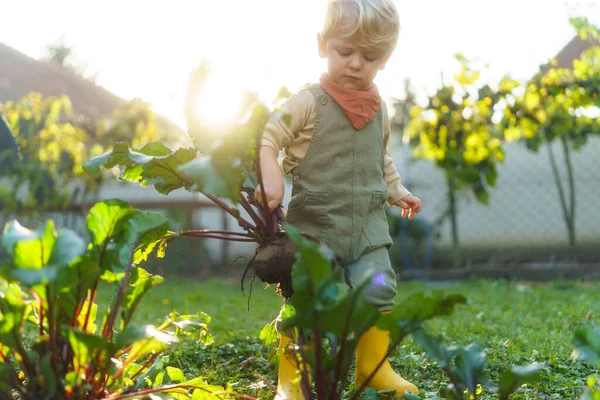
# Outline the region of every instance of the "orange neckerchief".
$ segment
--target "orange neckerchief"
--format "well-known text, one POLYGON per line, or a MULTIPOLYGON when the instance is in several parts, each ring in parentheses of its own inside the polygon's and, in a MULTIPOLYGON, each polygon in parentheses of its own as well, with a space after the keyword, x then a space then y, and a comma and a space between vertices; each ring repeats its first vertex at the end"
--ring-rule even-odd
POLYGON ((367 90, 355 90, 346 88, 336 83, 329 78, 326 73, 320 77, 320 83, 324 90, 341 106, 354 128, 359 130, 370 121, 381 106, 381 99, 375 84, 367 90))

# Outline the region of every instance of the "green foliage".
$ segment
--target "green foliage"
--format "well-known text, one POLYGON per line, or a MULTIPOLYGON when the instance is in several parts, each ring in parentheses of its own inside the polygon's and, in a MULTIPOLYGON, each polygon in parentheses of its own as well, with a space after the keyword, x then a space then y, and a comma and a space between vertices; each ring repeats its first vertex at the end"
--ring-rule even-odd
MULTIPOLYGON (((588 325, 597 326, 600 313, 600 282, 559 282, 538 283, 511 281, 472 280, 460 282, 430 282, 402 281, 398 283, 396 302, 400 304, 417 293, 425 293, 429 297, 438 290, 447 294, 460 293, 469 299, 468 304, 457 307, 451 315, 434 318, 424 324, 427 332, 442 336, 444 345, 465 347, 476 342, 486 354, 487 368, 492 381, 499 387, 503 374, 511 369, 511 365, 544 364, 539 381, 522 385, 510 397, 515 400, 542 398, 574 399, 581 397, 589 377, 598 376, 597 367, 571 357, 573 335, 583 320, 588 325)), ((277 383, 276 357, 273 347, 262 344, 258 338, 262 328, 277 316, 282 301, 273 290, 255 290, 251 300, 251 311, 246 310, 246 300, 239 292, 239 283, 229 279, 192 280, 174 277, 170 277, 147 294, 136 313, 135 321, 146 321, 158 325, 163 321, 163 317, 174 309, 184 314, 196 313, 199 308, 214 317, 209 328, 216 342, 208 351, 192 341, 182 340, 168 348, 169 365, 180 368, 189 376, 202 376, 213 384, 225 386, 229 383, 238 392, 263 399, 275 397, 267 385, 277 383)), ((409 336, 390 354, 390 363, 398 373, 418 386, 424 398, 435 398, 449 380, 438 365, 409 336)), ((498 394, 482 387, 483 392, 477 397, 485 400, 498 399, 498 394)), ((351 398, 352 385, 347 385, 343 398, 351 398)))
POLYGON ((82 162, 97 150, 84 145, 87 135, 82 129, 68 122, 63 122, 63 116, 71 114, 71 104, 67 97, 55 98, 51 97, 44 99, 38 94, 31 94, 17 102, 9 102, 0 106, 0 112, 6 117, 21 155, 21 160, 13 159, 0 169, 0 177, 4 179, 11 194, 10 202, 2 205, 4 210, 61 208, 69 204, 76 193, 68 184, 75 181, 81 181, 80 191, 85 187, 94 188, 94 181, 86 177, 82 168, 82 162))
POLYGON ((591 25, 584 19, 572 19, 572 23, 583 40, 590 38, 590 46, 579 58, 574 60, 572 68, 554 68, 552 61, 550 68, 534 77, 522 88, 515 90, 516 86, 513 81, 507 78, 499 84, 507 89, 503 95, 505 106, 500 128, 506 141, 520 141, 530 150, 536 152, 545 144, 548 152, 568 237, 572 257, 574 257, 576 245, 575 215, 576 211, 576 189, 574 181, 574 170, 571 160, 571 151, 581 149, 587 142, 588 136, 600 133, 600 118, 597 114, 600 90, 600 48, 599 43, 600 31, 591 25), (564 166, 567 173, 568 191, 564 187, 552 145, 553 141, 560 143, 564 158, 564 166))
POLYGON ((126 103, 118 109, 114 110, 110 119, 100 120, 94 130, 94 136, 96 140, 103 148, 107 148, 117 142, 122 141, 126 142, 136 147, 143 146, 149 143, 159 140, 164 140, 173 135, 157 118, 148 103, 136 98, 126 103))
MULTIPOLYGON (((293 269, 294 294, 283 308, 281 329, 291 330, 298 343, 288 348, 303 365, 300 370, 310 374, 314 383, 315 397, 305 397, 311 394, 307 379, 303 379, 305 398, 321 398, 340 399, 345 388, 358 338, 368 329, 375 325, 380 329, 390 332, 391 344, 389 355, 411 334, 415 341, 444 372, 452 384, 441 393, 444 398, 464 399, 477 398, 483 386, 495 392, 496 388, 491 382, 485 355, 476 344, 465 347, 444 347, 439 337, 424 333, 423 324, 431 319, 452 314, 456 305, 466 303, 465 296, 437 291, 428 294, 416 293, 407 297, 397 304, 390 313, 381 314, 373 307, 366 303, 362 292, 367 285, 376 284, 376 277, 370 277, 350 292, 340 291, 341 270, 332 268, 333 256, 326 247, 302 236, 294 227, 285 226, 298 248, 297 259, 293 269)), ((500 379, 500 398, 505 399, 523 383, 532 381, 537 377, 538 365, 532 365, 525 368, 513 368, 500 379)), ((353 392, 351 399, 357 398, 367 388, 365 384, 353 392)), ((380 398, 378 393, 365 392, 366 398, 380 398)), ((271 329, 266 326, 262 336, 269 339, 271 329)))
POLYGON ((8 222, 1 241, 10 259, 0 272, 0 391, 2 398, 34 399, 103 398, 109 395, 117 399, 163 392, 174 398, 201 398, 207 393, 225 392, 223 388, 208 385, 200 378, 188 380, 180 369, 168 365, 168 358, 163 352, 168 344, 176 342, 179 336, 206 346, 214 341, 208 333, 209 318, 206 314, 182 315, 172 312, 163 324, 156 328, 150 325, 132 325, 131 320, 142 299, 151 288, 162 282, 162 277, 152 275, 139 266, 156 246, 168 238, 168 221, 160 215, 136 210, 117 199, 96 204, 90 211, 87 220, 87 228, 91 241, 87 243, 71 230, 55 231, 52 220, 36 231, 24 228, 16 221, 8 222), (95 297, 101 281, 113 287, 113 296, 105 310, 99 312, 95 297), (36 328, 32 346, 25 341, 28 323, 36 328))
POLYGON ((435 361, 442 369, 451 383, 440 391, 440 395, 444 398, 453 399, 467 399, 476 398, 482 391, 482 387, 494 392, 498 392, 499 399, 508 399, 510 395, 522 385, 529 382, 534 382, 539 379, 539 373, 543 365, 536 363, 523 367, 512 367, 501 375, 498 388, 492 384, 488 371, 489 367, 486 354, 482 352, 477 344, 470 344, 464 347, 458 346, 446 346, 442 344, 441 337, 427 334, 422 330, 418 330, 414 335, 415 342, 425 350, 431 360, 435 361))
POLYGON ((0 105, 0 114, 4 115, 10 129, 1 128, 0 147, 9 141, 15 144, 22 158, 15 158, 13 151, 0 155, 0 176, 3 182, 0 186, 0 191, 7 191, 7 195, 0 198, 0 203, 3 212, 28 213, 60 209, 82 202, 88 193, 96 191, 101 183, 100 176, 91 177, 83 171, 83 162, 102 153, 106 147, 118 141, 124 141, 138 145, 165 136, 165 131, 161 129, 148 105, 138 100, 129 102, 115 112, 110 121, 87 121, 73 116, 70 101, 67 96, 43 98, 40 94, 32 93, 16 102, 10 102, 0 105))
MULTIPOLYGON (((597 367, 600 367, 600 328, 596 327, 586 326, 578 329, 575 333, 573 343, 575 348, 573 354, 575 358, 585 361, 597 367)), ((580 400, 590 400, 597 399, 600 395, 600 386, 598 383, 598 378, 595 376, 589 376, 586 382, 586 390, 580 400)))
MULTIPOLYGON (((600 133, 600 119, 591 113, 591 108, 598 105, 600 89, 600 69, 597 64, 600 57, 600 47, 591 47, 582 54, 581 58, 574 61, 573 69, 561 68, 551 68, 545 74, 537 76, 526 85, 520 94, 513 90, 506 94, 506 106, 501 124, 506 141, 522 141, 531 151, 538 151, 543 143, 564 139, 571 143, 575 150, 580 149, 587 141, 588 135, 600 133)), ((507 77, 500 85, 506 85, 507 77)))
MULTIPOLYGON (((14 151, 18 150, 18 148, 14 138, 13 134, 5 118, 0 114, 0 157, 4 157, 3 152, 14 151)), ((0 162, 4 161, 0 158, 0 162)))
POLYGON ((119 178, 140 183, 144 186, 152 185, 159 193, 166 194, 179 188, 202 193, 225 211, 236 218, 239 224, 247 233, 243 234, 231 232, 203 230, 181 232, 180 236, 208 237, 220 239, 262 243, 279 232, 279 224, 284 217, 280 209, 272 213, 258 205, 254 198, 253 193, 260 180, 260 171, 256 170, 260 137, 268 120, 273 114, 253 96, 249 95, 240 108, 237 117, 218 131, 197 118, 193 110, 193 99, 196 93, 202 89, 209 71, 207 63, 203 63, 192 72, 188 88, 186 115, 188 119, 188 131, 194 142, 195 148, 182 148, 172 151, 159 142, 149 143, 139 149, 135 150, 125 143, 117 143, 112 150, 91 159, 85 163, 84 169, 92 175, 98 175, 102 167, 109 168, 118 166, 122 169, 119 178), (236 203, 248 213, 250 221, 243 218, 236 207, 236 203))
POLYGON ((574 356, 591 364, 600 367, 600 328, 595 328, 587 326, 589 327, 582 327, 575 332, 573 343, 575 347, 574 356))
POLYGON ((184 177, 182 173, 178 171, 179 167, 193 160, 195 156, 195 151, 188 149, 180 149, 176 151, 172 151, 160 143, 152 143, 148 144, 138 151, 131 150, 125 141, 115 145, 111 151, 95 157, 85 162, 84 169, 91 174, 99 174, 100 167, 111 168, 117 165, 122 167, 121 179, 137 182, 144 186, 154 185, 157 191, 165 194, 182 187, 190 188, 193 184, 191 180, 184 177))
POLYGON ((248 120, 241 124, 234 126, 220 141, 214 140, 205 146, 201 145, 201 149, 191 148, 172 151, 160 143, 150 143, 138 150, 133 150, 125 143, 117 143, 112 150, 87 161, 83 167, 92 174, 99 174, 100 167, 111 168, 117 165, 123 168, 119 178, 139 182, 144 186, 153 185, 159 193, 167 194, 173 190, 183 187, 192 191, 196 190, 208 195, 238 201, 240 197, 243 183, 249 183, 252 188, 257 183, 247 179, 253 177, 256 140, 262 131, 271 113, 263 106, 255 106, 248 115, 248 120))
POLYGON ((492 120, 494 109, 500 98, 489 86, 479 85, 480 72, 472 68, 469 62, 461 55, 456 56, 462 67, 461 73, 454 76, 453 85, 444 84, 429 100, 429 104, 425 107, 414 106, 409 112, 411 117, 408 129, 413 144, 415 157, 429 160, 445 171, 447 177, 452 180, 455 190, 471 189, 480 202, 487 204, 489 199, 488 188, 495 185, 497 177, 496 163, 505 160, 501 139, 492 120))
MULTIPOLYGON (((399 305, 390 313, 380 314, 376 308, 366 303, 362 291, 369 285, 376 284, 372 277, 367 278, 350 292, 342 291, 338 285, 342 280, 341 268, 334 269, 332 261, 334 256, 329 249, 320 244, 305 238, 294 227, 286 226, 286 230, 298 248, 298 255, 292 271, 292 277, 294 284, 294 294, 282 311, 282 329, 293 329, 299 345, 289 348, 304 365, 303 371, 310 371, 317 392, 316 398, 339 399, 346 385, 358 340, 363 333, 376 324, 381 329, 389 330, 394 349, 410 333, 417 329, 424 320, 450 312, 455 304, 459 304, 465 301, 464 297, 439 295, 432 298, 426 298, 422 295, 417 295, 399 305), (305 351, 304 343, 308 342, 309 337, 311 351, 305 351)), ((356 390, 352 398, 356 398, 367 387, 364 385, 356 390)), ((304 394, 309 393, 308 380, 303 380, 304 394)))
POLYGON ((576 18, 570 18, 570 23, 575 29, 578 35, 582 40, 587 41, 594 41, 599 44, 600 40, 600 33, 599 29, 590 24, 589 20, 586 18, 578 17, 576 18))

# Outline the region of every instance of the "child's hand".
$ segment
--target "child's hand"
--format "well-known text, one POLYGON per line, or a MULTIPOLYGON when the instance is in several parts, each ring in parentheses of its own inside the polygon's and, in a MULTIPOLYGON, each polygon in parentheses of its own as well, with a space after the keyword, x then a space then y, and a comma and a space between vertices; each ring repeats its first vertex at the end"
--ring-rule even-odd
MULTIPOLYGON (((268 181, 269 180, 263 178, 265 186, 265 194, 269 210, 272 211, 278 206, 282 203, 284 195, 284 184, 283 179, 277 180, 276 179, 268 181)), ((262 188, 259 184, 256 188, 254 196, 256 201, 263 206, 262 192, 262 188)))
POLYGON ((414 215, 420 212, 422 208, 422 201, 417 197, 413 195, 408 195, 397 201, 395 205, 402 208, 402 216, 403 218, 407 216, 407 214, 409 219, 413 219, 414 215))
MULTIPOLYGON (((266 197, 268 209, 272 211, 276 209, 282 203, 285 189, 282 172, 277 162, 277 155, 273 148, 266 146, 262 146, 260 152, 260 161, 262 174, 262 178, 264 186, 264 193, 266 197)), ((256 188, 254 196, 256 201, 264 207, 262 194, 263 190, 260 184, 256 188)))

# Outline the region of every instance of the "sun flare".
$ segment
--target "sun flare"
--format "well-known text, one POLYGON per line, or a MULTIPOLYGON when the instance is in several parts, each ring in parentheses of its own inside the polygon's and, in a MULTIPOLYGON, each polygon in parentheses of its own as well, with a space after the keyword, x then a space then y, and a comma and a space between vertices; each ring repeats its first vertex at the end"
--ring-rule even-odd
POLYGON ((243 89, 235 82, 226 76, 215 71, 208 79, 206 83, 195 97, 193 106, 196 114, 204 123, 214 126, 221 126, 230 123, 238 111, 243 97, 243 89))

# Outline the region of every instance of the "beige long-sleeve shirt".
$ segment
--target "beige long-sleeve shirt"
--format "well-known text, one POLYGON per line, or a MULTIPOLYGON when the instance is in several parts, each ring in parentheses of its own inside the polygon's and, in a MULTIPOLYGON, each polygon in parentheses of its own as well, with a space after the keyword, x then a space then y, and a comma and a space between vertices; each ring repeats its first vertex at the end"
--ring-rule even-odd
MULTIPOLYGON (((315 114, 315 99, 309 90, 303 89, 289 98, 281 107, 281 111, 290 117, 285 121, 280 118, 273 118, 267 123, 262 139, 262 145, 272 147, 277 152, 284 150, 285 156, 282 163, 284 174, 290 174, 303 160, 310 145, 314 128, 315 114)), ((404 197, 411 194, 402 184, 400 176, 389 153, 388 144, 391 130, 386 108, 383 102, 383 125, 384 145, 386 149, 384 160, 384 173, 388 194, 388 203, 392 205, 404 197)))

